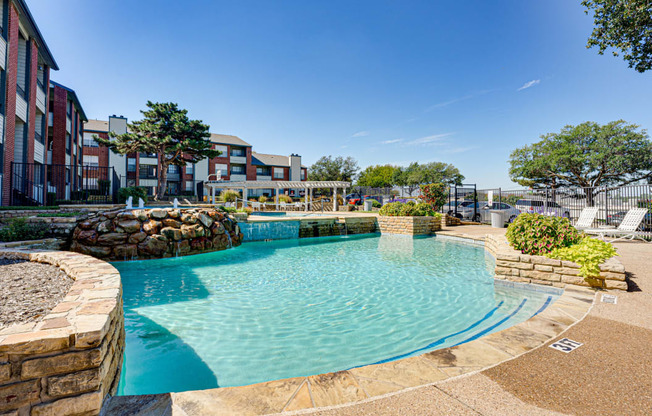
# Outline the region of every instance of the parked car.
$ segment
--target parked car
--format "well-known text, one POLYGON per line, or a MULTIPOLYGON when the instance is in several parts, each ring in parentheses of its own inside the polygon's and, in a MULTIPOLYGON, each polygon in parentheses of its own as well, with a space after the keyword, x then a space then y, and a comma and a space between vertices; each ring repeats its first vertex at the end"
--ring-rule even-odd
POLYGON ((570 210, 552 201, 546 202, 542 200, 521 199, 516 202, 515 207, 520 210, 521 213, 535 213, 547 215, 561 216, 570 219, 570 210))
POLYGON ((509 204, 503 203, 494 202, 491 206, 486 205, 479 210, 481 218, 481 222, 491 222, 491 210, 500 210, 506 223, 512 223, 517 216, 521 214, 521 210, 509 204))
POLYGON ((467 201, 458 206, 457 212, 457 217, 463 219, 478 222, 482 222, 481 210, 487 206, 487 202, 477 202, 467 201))
POLYGON ((363 197, 361 194, 357 193, 352 193, 345 196, 345 202, 346 204, 357 205, 362 205, 363 197))
MULTIPOLYGON (((461 210, 461 208, 462 204, 467 203, 471 205, 472 201, 450 201, 450 202, 442 206, 442 211, 448 214, 449 215, 454 216, 456 211, 455 207, 457 206, 457 208, 458 214, 461 210)), ((458 218, 462 218, 461 215, 457 215, 458 218)))

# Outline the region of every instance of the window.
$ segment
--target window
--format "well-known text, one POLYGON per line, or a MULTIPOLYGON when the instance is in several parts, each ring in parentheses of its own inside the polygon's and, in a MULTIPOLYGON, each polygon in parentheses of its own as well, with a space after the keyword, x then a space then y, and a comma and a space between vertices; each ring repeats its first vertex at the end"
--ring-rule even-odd
POLYGON ((219 151, 222 153, 217 157, 226 157, 228 153, 228 151, 227 146, 220 145, 216 145, 215 144, 214 149, 219 151))
POLYGON ((227 164, 215 164, 215 172, 216 174, 221 173, 222 176, 224 176, 228 175, 228 168, 227 164))
POLYGON ((99 147, 99 145, 93 138, 94 133, 86 133, 86 131, 83 135, 83 146, 88 147, 99 147))
POLYGON ((268 167, 257 167, 256 171, 257 173, 257 175, 270 176, 271 174, 270 168, 268 167))
POLYGON ((188 175, 192 175, 194 172, 194 165, 190 164, 187 164, 185 168, 186 174, 188 175))
POLYGON ((84 155, 83 158, 83 165, 86 166, 99 167, 99 156, 88 155, 84 155))
POLYGON ((246 152, 244 148, 236 148, 232 147, 231 150, 231 156, 242 157, 246 156, 246 152))
POLYGON ((145 165, 141 164, 139 170, 139 178, 142 179, 154 179, 156 178, 157 170, 157 165, 145 165))
POLYGON ((66 146, 66 152, 69 156, 70 155, 71 147, 71 141, 72 143, 71 135, 67 133, 66 136, 65 140, 66 146))
POLYGON ((179 166, 175 165, 169 165, 168 168, 168 173, 171 174, 178 174, 180 173, 179 166))
POLYGON ((68 101, 67 104, 67 115, 70 116, 71 116, 72 112, 72 101, 68 101))
POLYGON ((302 169, 301 172, 301 179, 302 181, 306 180, 306 171, 302 169))
POLYGON ((136 172, 136 159, 134 158, 128 158, 127 161, 127 171, 130 172, 136 172))
POLYGON ((185 184, 185 190, 188 191, 192 192, 193 190, 193 182, 191 181, 186 181, 185 184))
POLYGON ((139 153, 139 155, 141 158, 156 158, 159 156, 155 153, 142 153, 143 152, 139 153))
POLYGON ((245 166, 241 165, 231 165, 231 174, 244 174, 245 172, 245 166))
POLYGON ((274 179, 284 179, 285 175, 284 174, 284 168, 280 168, 274 167, 276 168, 273 168, 274 175, 274 179))

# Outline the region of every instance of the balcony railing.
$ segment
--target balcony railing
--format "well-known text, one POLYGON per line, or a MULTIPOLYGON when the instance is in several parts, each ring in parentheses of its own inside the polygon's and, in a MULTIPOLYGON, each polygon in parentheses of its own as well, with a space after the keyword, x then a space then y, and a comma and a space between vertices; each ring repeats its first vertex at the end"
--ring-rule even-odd
POLYGON ((16 84, 16 90, 18 94, 26 100, 27 100, 27 98, 25 90, 18 84, 16 84))

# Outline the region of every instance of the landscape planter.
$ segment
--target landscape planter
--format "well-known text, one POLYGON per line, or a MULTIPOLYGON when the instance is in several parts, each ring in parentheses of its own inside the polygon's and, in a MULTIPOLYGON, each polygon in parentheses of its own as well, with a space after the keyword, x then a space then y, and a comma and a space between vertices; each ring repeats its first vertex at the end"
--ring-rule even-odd
POLYGON ((422 216, 378 216, 378 226, 382 234, 418 235, 430 235, 437 231, 441 230, 441 221, 438 217, 422 216))

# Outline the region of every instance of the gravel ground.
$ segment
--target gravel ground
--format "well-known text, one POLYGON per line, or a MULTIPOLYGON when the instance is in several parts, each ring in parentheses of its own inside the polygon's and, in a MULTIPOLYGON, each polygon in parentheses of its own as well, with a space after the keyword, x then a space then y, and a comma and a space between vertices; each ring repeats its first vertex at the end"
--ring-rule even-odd
POLYGON ((70 277, 55 266, 20 260, 0 259, 0 311, 0 329, 14 324, 40 321, 46 314, 64 298, 74 282, 70 277))

